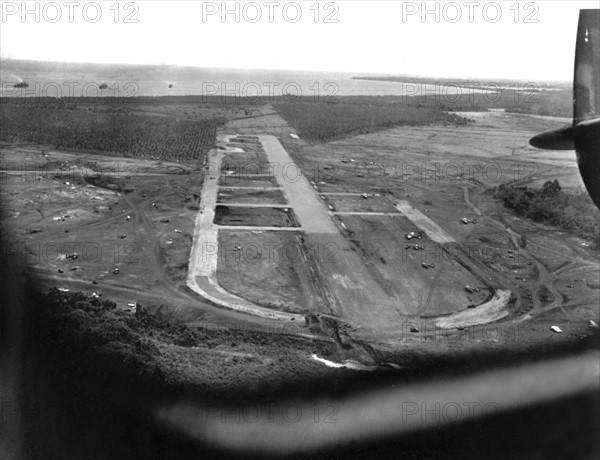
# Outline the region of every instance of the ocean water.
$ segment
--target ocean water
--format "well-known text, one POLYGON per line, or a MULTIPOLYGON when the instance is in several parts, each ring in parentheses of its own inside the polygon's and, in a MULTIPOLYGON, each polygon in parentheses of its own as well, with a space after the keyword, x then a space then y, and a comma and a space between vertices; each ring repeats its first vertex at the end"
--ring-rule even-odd
POLYGON ((352 77, 369 75, 363 73, 359 74, 323 72, 219 69, 153 65, 136 66, 132 65, 73 64, 31 61, 2 60, 0 68, 0 97, 34 97, 74 97, 119 96, 117 97, 184 95, 212 95, 233 97, 258 96, 276 97, 283 94, 308 96, 321 101, 331 100, 334 96, 360 96, 411 95, 441 93, 450 95, 458 92, 475 91, 453 87, 437 87, 433 85, 352 79, 352 77), (28 88, 14 88, 15 83, 28 83, 28 88))

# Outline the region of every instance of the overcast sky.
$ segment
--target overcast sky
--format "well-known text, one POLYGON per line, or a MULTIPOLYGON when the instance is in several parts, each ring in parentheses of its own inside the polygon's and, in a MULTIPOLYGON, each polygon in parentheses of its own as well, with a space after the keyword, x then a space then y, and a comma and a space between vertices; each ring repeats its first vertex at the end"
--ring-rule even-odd
POLYGON ((426 75, 444 77, 486 77, 568 81, 572 79, 575 37, 579 8, 598 8, 598 1, 479 1, 467 2, 335 1, 226 2, 226 7, 233 12, 223 17, 223 2, 157 1, 116 2, 112 0, 95 2, 25 2, 30 13, 23 16, 22 2, 1 1, 0 50, 2 58, 10 58, 81 62, 184 65, 206 67, 340 71, 359 73, 380 73, 426 75), (431 12, 423 17, 424 8, 431 12))

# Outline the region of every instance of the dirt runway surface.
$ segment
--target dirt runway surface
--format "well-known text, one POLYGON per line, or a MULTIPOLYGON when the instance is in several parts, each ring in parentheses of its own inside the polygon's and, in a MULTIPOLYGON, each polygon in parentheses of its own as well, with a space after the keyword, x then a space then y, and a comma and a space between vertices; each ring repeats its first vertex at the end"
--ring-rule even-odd
MULTIPOLYGON (((421 242, 429 246, 427 253, 433 260, 432 250, 441 254, 443 244, 456 242, 453 238, 428 217, 405 201, 391 202, 387 197, 364 196, 360 193, 342 194, 337 199, 346 199, 345 211, 338 211, 331 203, 333 196, 320 193, 301 171, 276 137, 268 135, 248 136, 258 139, 262 145, 274 183, 278 184, 288 207, 292 210, 297 219, 302 237, 300 242, 302 258, 295 263, 301 276, 290 279, 288 291, 279 290, 281 302, 276 302, 271 293, 279 289, 272 284, 268 293, 261 286, 260 277, 267 277, 270 269, 266 265, 251 267, 258 270, 259 278, 253 281, 235 275, 234 267, 221 265, 219 278, 233 291, 262 305, 281 310, 302 310, 310 314, 335 318, 343 327, 346 334, 368 341, 380 340, 394 342, 408 319, 427 314, 433 317, 441 313, 450 313, 467 308, 470 303, 483 303, 494 290, 475 278, 460 265, 438 261, 438 270, 430 271, 424 269, 425 258, 415 257, 423 247, 418 244, 405 249, 404 234, 412 229, 423 229, 425 238, 421 242), (393 272, 379 270, 361 249, 359 240, 347 237, 358 228, 351 225, 349 229, 341 220, 352 217, 357 219, 388 218, 389 229, 380 228, 370 233, 370 241, 378 241, 381 234, 398 236, 395 241, 382 238, 380 249, 390 261, 393 272), (482 284, 482 293, 468 296, 462 287, 469 284, 482 284), (288 295, 293 287, 305 302, 304 309, 288 295), (448 273, 436 292, 436 286, 444 269, 448 273), (377 212, 372 209, 381 209, 389 212, 377 212), (392 243, 393 247, 385 247, 386 243, 392 243)), ((240 218, 236 225, 216 225, 213 229, 266 232, 273 229, 260 223, 260 200, 253 200, 252 205, 242 204, 239 208, 246 208, 247 218, 240 218)), ((237 233, 237 249, 241 252, 257 238, 237 233)), ((251 266, 244 257, 238 257, 238 272, 243 274, 242 265, 251 266)), ((253 189, 235 188, 238 198, 253 189)), ((236 138, 229 137, 229 146, 237 146, 236 138)), ((236 164, 227 159, 230 170, 236 170, 236 164)), ((280 260, 280 273, 285 272, 284 261, 280 260)), ((207 222, 213 218, 210 214, 202 218, 207 222)), ((218 178, 204 187, 213 187, 218 178)), ((239 176, 239 180, 248 180, 247 176, 239 176)))
POLYGON ((486 190, 501 183, 533 186, 557 177, 572 192, 580 185, 575 164, 566 154, 556 157, 529 149, 526 142, 531 135, 553 125, 555 121, 522 115, 490 113, 465 127, 402 127, 315 145, 288 136, 294 131, 283 122, 270 129, 267 122, 279 118, 273 114, 238 129, 238 135, 225 135, 222 148, 210 151, 205 167, 94 154, 68 153, 26 145, 3 147, 4 188, 8 220, 32 261, 28 269, 46 284, 112 295, 122 309, 137 301, 191 322, 236 320, 257 323, 270 319, 304 324, 307 317, 319 324, 333 320, 340 334, 365 342, 397 347, 399 331, 416 322, 424 328, 462 318, 466 322, 494 321, 498 324, 558 324, 570 335, 598 318, 597 307, 600 282, 597 252, 581 239, 511 215, 486 190), (101 250, 97 258, 79 249, 61 249, 49 258, 49 247, 85 242, 101 250), (262 213, 293 215, 298 227, 285 227, 276 219, 263 219, 262 213), (22 166, 22 158, 57 169, 56 174, 39 174, 39 168, 22 166), (215 224, 214 211, 219 206, 231 208, 230 221, 215 224), (256 244, 264 258, 270 247, 279 246, 276 258, 253 261, 256 244), (242 257, 234 263, 221 263, 219 246, 242 257), (496 293, 501 292, 503 306, 487 310, 496 293), (60 167, 82 163, 67 177, 60 167), (284 256, 293 247, 295 258, 284 256))

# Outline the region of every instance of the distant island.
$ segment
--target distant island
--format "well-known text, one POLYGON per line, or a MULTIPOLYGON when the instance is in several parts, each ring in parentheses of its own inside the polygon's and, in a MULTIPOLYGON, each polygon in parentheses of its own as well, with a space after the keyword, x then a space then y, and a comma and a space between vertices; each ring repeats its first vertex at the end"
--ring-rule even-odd
POLYGON ((462 86, 467 85, 475 89, 489 89, 495 87, 512 87, 517 83, 521 83, 523 86, 528 84, 530 85, 534 84, 539 90, 548 89, 570 89, 572 83, 560 81, 534 82, 523 80, 495 79, 485 78, 447 78, 423 77, 403 75, 397 76, 357 76, 350 78, 354 80, 362 80, 388 82, 425 84, 450 85, 462 86))
POLYGON ((13 88, 17 89, 22 88, 28 88, 29 86, 29 84, 25 82, 20 82, 14 85, 13 84, 13 88))

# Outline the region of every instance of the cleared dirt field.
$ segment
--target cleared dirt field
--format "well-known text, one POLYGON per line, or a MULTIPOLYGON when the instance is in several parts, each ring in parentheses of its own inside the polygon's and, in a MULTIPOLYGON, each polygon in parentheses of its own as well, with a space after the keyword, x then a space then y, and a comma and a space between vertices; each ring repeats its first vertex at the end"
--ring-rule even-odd
POLYGON ((216 210, 214 223, 219 225, 228 226, 245 226, 268 227, 299 227, 299 225, 293 211, 288 208, 250 207, 241 207, 218 205, 216 210))
POLYGON ((250 175, 269 174, 270 168, 268 160, 260 143, 257 139, 246 137, 234 137, 227 142, 225 146, 228 150, 226 157, 221 165, 221 171, 223 175, 234 175, 240 178, 244 176, 250 175))
POLYGON ((0 184, 4 228, 2 256, 18 255, 27 267, 27 271, 41 289, 57 287, 110 297, 119 308, 130 310, 127 304, 136 302, 184 321, 226 321, 240 316, 217 308, 184 290, 190 249, 202 178, 201 174, 181 174, 191 169, 177 164, 94 154, 64 152, 24 144, 2 146, 2 180, 0 184))
POLYGON ((423 317, 449 313, 482 303, 491 293, 477 274, 470 273, 456 261, 451 252, 445 252, 443 248, 425 235, 420 239, 407 240, 404 235, 415 230, 415 225, 409 220, 403 217, 355 216, 344 216, 343 220, 350 234, 350 241, 369 269, 371 274, 388 295, 406 306, 406 313, 412 316, 423 317), (469 293, 465 290, 466 286, 476 287, 482 290, 475 293, 469 293), (432 269, 423 269, 422 263, 435 264, 432 269), (416 245, 424 249, 415 249, 416 245))
MULTIPOLYGON (((557 323, 570 333, 597 319, 598 273, 597 253, 583 240, 511 215, 485 189, 502 183, 533 184, 557 177, 575 191, 579 178, 573 161, 564 156, 555 159, 526 147, 531 134, 556 125, 554 120, 506 114, 491 114, 464 127, 402 127, 322 144, 312 144, 288 136, 295 131, 284 123, 265 130, 250 122, 258 120, 275 122, 277 115, 271 114, 247 120, 248 134, 229 138, 217 171, 209 162, 203 167, 94 154, 68 153, 26 145, 2 147, 4 217, 16 242, 30 244, 5 249, 25 253, 32 271, 47 284, 112 295, 122 308, 135 300, 190 321, 220 320, 263 321, 252 316, 218 308, 185 290, 194 224, 200 210, 203 181, 214 182, 219 249, 216 277, 228 295, 275 311, 306 314, 315 325, 333 324, 338 336, 394 348, 407 345, 406 324, 417 322, 424 329, 456 319, 499 318, 505 321, 557 323), (509 302, 490 313, 478 309, 500 291, 508 293, 509 302), (294 162, 304 177, 293 180, 273 165, 294 162), (277 139, 262 135, 266 132, 281 134, 282 150, 277 139), (409 232, 422 233, 421 239, 406 239, 409 232)), ((214 288, 207 278, 205 288, 214 288)))
POLYGON ((479 309, 474 307, 490 298, 494 290, 511 291, 508 311, 494 313, 496 318, 542 318, 564 325, 566 321, 584 330, 597 302, 597 283, 578 281, 581 290, 575 289, 574 279, 584 279, 566 273, 587 274, 594 280, 599 272, 597 255, 584 240, 512 215, 499 204, 485 189, 504 183, 535 185, 557 177, 570 192, 577 192, 581 184, 572 152, 554 155, 528 147, 528 139, 536 133, 560 124, 563 120, 504 113, 487 113, 468 126, 458 127, 402 127, 322 144, 310 144, 296 140, 283 142, 329 208, 350 241, 356 240, 355 248, 372 275, 390 296, 411 300, 405 303, 406 314, 429 297, 429 308, 441 315, 464 311, 461 317, 475 318, 479 309), (393 248, 406 248, 405 232, 423 230, 430 235, 440 233, 427 226, 417 226, 418 220, 434 222, 443 231, 443 250, 433 249, 437 244, 427 239, 424 250, 405 249, 406 264, 393 248), (365 214, 387 212, 390 208, 383 202, 393 204, 405 217, 365 214), (427 256, 436 257, 435 268, 424 269, 420 261, 427 256), (561 271, 566 258, 570 261, 569 270, 561 271), (480 289, 469 293, 466 286, 480 289), (434 270, 442 272, 436 280, 434 270), (415 215, 405 212, 412 208, 415 215), (363 193, 374 198, 362 198, 363 193))
POLYGON ((221 230, 219 234, 219 248, 217 278, 222 287, 233 293, 260 305, 287 311, 306 313, 322 308, 323 302, 314 286, 308 264, 306 251, 301 234, 294 232, 221 230))
MULTIPOLYGON (((298 207, 306 216, 299 220, 305 234, 306 264, 309 275, 304 282, 304 299, 306 303, 306 285, 321 301, 308 301, 308 311, 337 318, 345 334, 371 342, 376 341, 392 344, 408 321, 415 320, 443 324, 441 318, 470 318, 473 324, 507 318, 541 314, 549 309, 559 311, 563 296, 553 284, 561 285, 563 290, 573 290, 552 275, 552 270, 539 248, 559 244, 546 232, 542 233, 547 245, 528 235, 539 233, 534 224, 513 217, 509 223, 499 212, 498 203, 485 193, 485 187, 507 182, 529 183, 545 178, 541 174, 576 174, 575 168, 565 171, 566 159, 558 165, 517 161, 515 155, 519 149, 534 152, 526 146, 532 131, 546 128, 553 120, 534 117, 527 121, 520 115, 495 114, 485 118, 485 125, 453 128, 439 126, 395 129, 323 144, 311 145, 284 135, 282 141, 300 167, 311 189, 302 186, 302 196, 315 195, 338 231, 320 233, 312 224, 307 206, 298 201, 298 207), (421 233, 423 238, 409 240, 405 235, 411 232, 421 233)), ((222 176, 220 202, 245 204, 219 223, 237 225, 257 225, 251 206, 272 203, 274 192, 292 211, 299 192, 289 192, 299 184, 274 171, 272 187, 281 186, 282 197, 276 189, 225 188, 237 178, 222 176)), ((241 297, 258 302, 257 288, 235 290, 235 273, 232 266, 227 266, 229 286, 241 297)), ((290 295, 279 293, 280 303, 270 296, 268 303, 279 308, 292 303, 290 295)), ((246 142, 230 141, 232 147, 251 150, 256 148, 253 137, 246 142)), ((279 151, 270 161, 290 161, 279 151)), ((265 266, 258 270, 268 279, 273 269, 265 266)), ((238 265, 238 284, 243 282, 239 275, 244 268, 238 265)), ((274 222, 262 219, 265 229, 274 222)), ((579 299, 590 300, 591 296, 585 294, 579 299)), ((241 252, 246 238, 239 242, 241 252)), ((555 254, 565 252, 556 247, 555 254)))
POLYGON ((378 196, 368 195, 364 198, 362 194, 350 195, 339 195, 335 194, 325 195, 320 195, 327 203, 331 205, 336 212, 369 212, 390 213, 394 213, 398 212, 391 201, 382 196, 378 196))
POLYGON ((273 188, 276 184, 274 177, 270 174, 266 174, 262 177, 258 178, 253 178, 250 176, 231 174, 233 175, 222 175, 219 181, 219 185, 223 187, 232 187, 263 188, 273 188))
POLYGON ((238 204, 260 204, 264 205, 273 204, 285 204, 286 202, 281 190, 260 190, 228 188, 221 188, 218 193, 218 203, 223 204, 235 203, 238 204))
POLYGON ((269 103, 255 108, 252 116, 233 120, 229 119, 223 130, 226 132, 233 132, 250 135, 257 134, 262 134, 287 135, 291 132, 296 132, 287 123, 273 108, 269 103))

